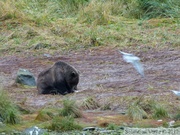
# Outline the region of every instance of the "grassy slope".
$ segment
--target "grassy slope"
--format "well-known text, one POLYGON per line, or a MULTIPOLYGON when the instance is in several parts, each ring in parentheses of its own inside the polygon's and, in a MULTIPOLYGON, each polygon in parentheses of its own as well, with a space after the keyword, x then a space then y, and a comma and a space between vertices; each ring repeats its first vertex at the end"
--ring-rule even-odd
POLYGON ((32 48, 39 43, 43 43, 52 45, 43 49, 42 53, 48 53, 53 54, 67 52, 74 50, 85 49, 93 47, 103 46, 107 46, 121 48, 132 47, 138 49, 149 47, 161 48, 172 47, 178 47, 180 43, 179 35, 180 33, 179 29, 180 27, 179 18, 173 19, 174 18, 156 19, 147 20, 137 19, 129 19, 124 17, 120 14, 114 13, 115 11, 110 10, 111 8, 109 2, 103 3, 97 2, 93 0, 88 4, 90 5, 85 6, 79 10, 70 11, 66 8, 60 11, 61 5, 58 5, 58 1, 53 1, 49 0, 45 3, 39 2, 35 2, 33 3, 28 0, 22 0, 11 2, 8 0, 5 2, 1 2, 2 7, 0 9, 0 30, 0 49, 1 55, 8 54, 24 52, 30 52, 37 56, 37 52, 32 48), (75 15, 71 13, 75 13, 75 15))

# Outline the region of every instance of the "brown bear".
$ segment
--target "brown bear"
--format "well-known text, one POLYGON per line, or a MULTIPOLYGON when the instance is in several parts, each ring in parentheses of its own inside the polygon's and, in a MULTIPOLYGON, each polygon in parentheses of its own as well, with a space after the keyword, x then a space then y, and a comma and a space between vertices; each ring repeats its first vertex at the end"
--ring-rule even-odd
POLYGON ((68 93, 73 93, 76 89, 77 91, 77 85, 79 82, 79 75, 76 69, 70 65, 64 62, 60 61, 57 61, 53 66, 48 69, 41 72, 38 76, 37 81, 37 85, 38 93, 41 94, 60 94, 64 95, 68 93))

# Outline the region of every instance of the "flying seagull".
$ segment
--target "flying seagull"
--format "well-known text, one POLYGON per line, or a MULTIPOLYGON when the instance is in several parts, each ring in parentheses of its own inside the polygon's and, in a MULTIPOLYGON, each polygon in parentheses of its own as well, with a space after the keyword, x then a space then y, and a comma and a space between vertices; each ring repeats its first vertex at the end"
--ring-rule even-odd
POLYGON ((171 90, 176 96, 180 99, 180 91, 171 90))
POLYGON ((131 63, 137 71, 143 78, 144 76, 144 70, 142 64, 140 62, 140 58, 132 54, 123 52, 121 51, 119 51, 123 56, 124 61, 128 62, 126 63, 131 63))

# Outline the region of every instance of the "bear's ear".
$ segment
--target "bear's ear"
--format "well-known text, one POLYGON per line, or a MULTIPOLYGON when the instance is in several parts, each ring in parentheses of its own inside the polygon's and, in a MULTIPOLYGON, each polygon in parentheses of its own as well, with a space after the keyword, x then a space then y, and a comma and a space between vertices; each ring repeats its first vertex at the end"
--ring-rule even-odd
POLYGON ((75 72, 71 72, 71 77, 75 77, 76 75, 76 73, 75 72))

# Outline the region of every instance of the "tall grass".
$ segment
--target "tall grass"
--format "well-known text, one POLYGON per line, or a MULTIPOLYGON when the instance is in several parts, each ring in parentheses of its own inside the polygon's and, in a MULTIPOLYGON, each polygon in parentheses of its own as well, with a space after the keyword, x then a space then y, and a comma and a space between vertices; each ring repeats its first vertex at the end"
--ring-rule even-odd
POLYGON ((150 0, 152 1, 146 0, 137 0, 138 4, 138 7, 141 11, 141 16, 145 18, 149 18, 162 17, 180 17, 179 12, 180 14, 180 1, 178 0, 150 0))
MULTIPOLYGON (((0 0, 0 29, 2 29, 2 33, 0 33, 0 55, 3 55, 7 53, 32 52, 36 52, 35 56, 44 53, 48 53, 52 54, 59 53, 64 53, 80 49, 85 49, 93 47, 105 46, 106 45, 116 47, 124 47, 144 45, 154 47, 161 46, 159 47, 170 46, 179 46, 179 38, 178 32, 179 24, 178 19, 167 19, 167 23, 162 20, 157 20, 154 25, 153 23, 146 21, 139 21, 140 23, 135 19, 126 19, 129 18, 139 18, 137 19, 151 18, 150 13, 154 16, 153 12, 158 12, 161 10, 148 10, 148 8, 143 8, 146 4, 139 0, 32 0, 0 0), (40 48, 44 51, 37 51, 31 46, 35 46, 40 43, 43 43, 52 45, 48 48, 40 48), (162 26, 173 24, 169 31, 169 26, 162 29, 162 26), (159 27, 156 29, 152 28, 159 27)), ((180 15, 179 10, 179 1, 175 0, 172 0, 170 6, 175 8, 166 8, 175 11, 169 16, 174 17, 180 15), (177 5, 173 4, 177 2, 177 5)), ((159 16, 163 17, 160 13, 159 16)), ((166 12, 167 15, 170 12, 166 12)))
POLYGON ((74 17, 78 17, 80 21, 87 22, 91 23, 94 22, 98 24, 106 24, 111 22, 112 16, 122 16, 130 18, 138 18, 138 19, 142 18, 165 17, 180 17, 180 0, 150 0, 152 1, 146 0, 32 0, 4 0, 0 2, 0 19, 10 19, 17 18, 21 20, 30 20, 35 22, 38 24, 43 24, 51 22, 60 18, 74 17))
POLYGON ((90 0, 56 0, 61 10, 58 10, 60 14, 64 14, 70 16, 68 15, 73 15, 77 14, 77 11, 82 10, 85 5, 87 5, 90 0))
POLYGON ((20 113, 16 107, 10 99, 6 92, 4 90, 0 89, 0 120, 1 118, 2 122, 12 124, 16 124, 20 122, 20 115, 19 115, 20 113))
POLYGON ((14 0, 10 1, 11 0, 3 0, 5 1, 0 1, 0 6, 1 4, 0 9, 0 20, 4 20, 18 18, 24 20, 26 17, 24 13, 23 14, 22 9, 18 9, 20 8, 16 7, 16 3, 18 3, 14 0))

